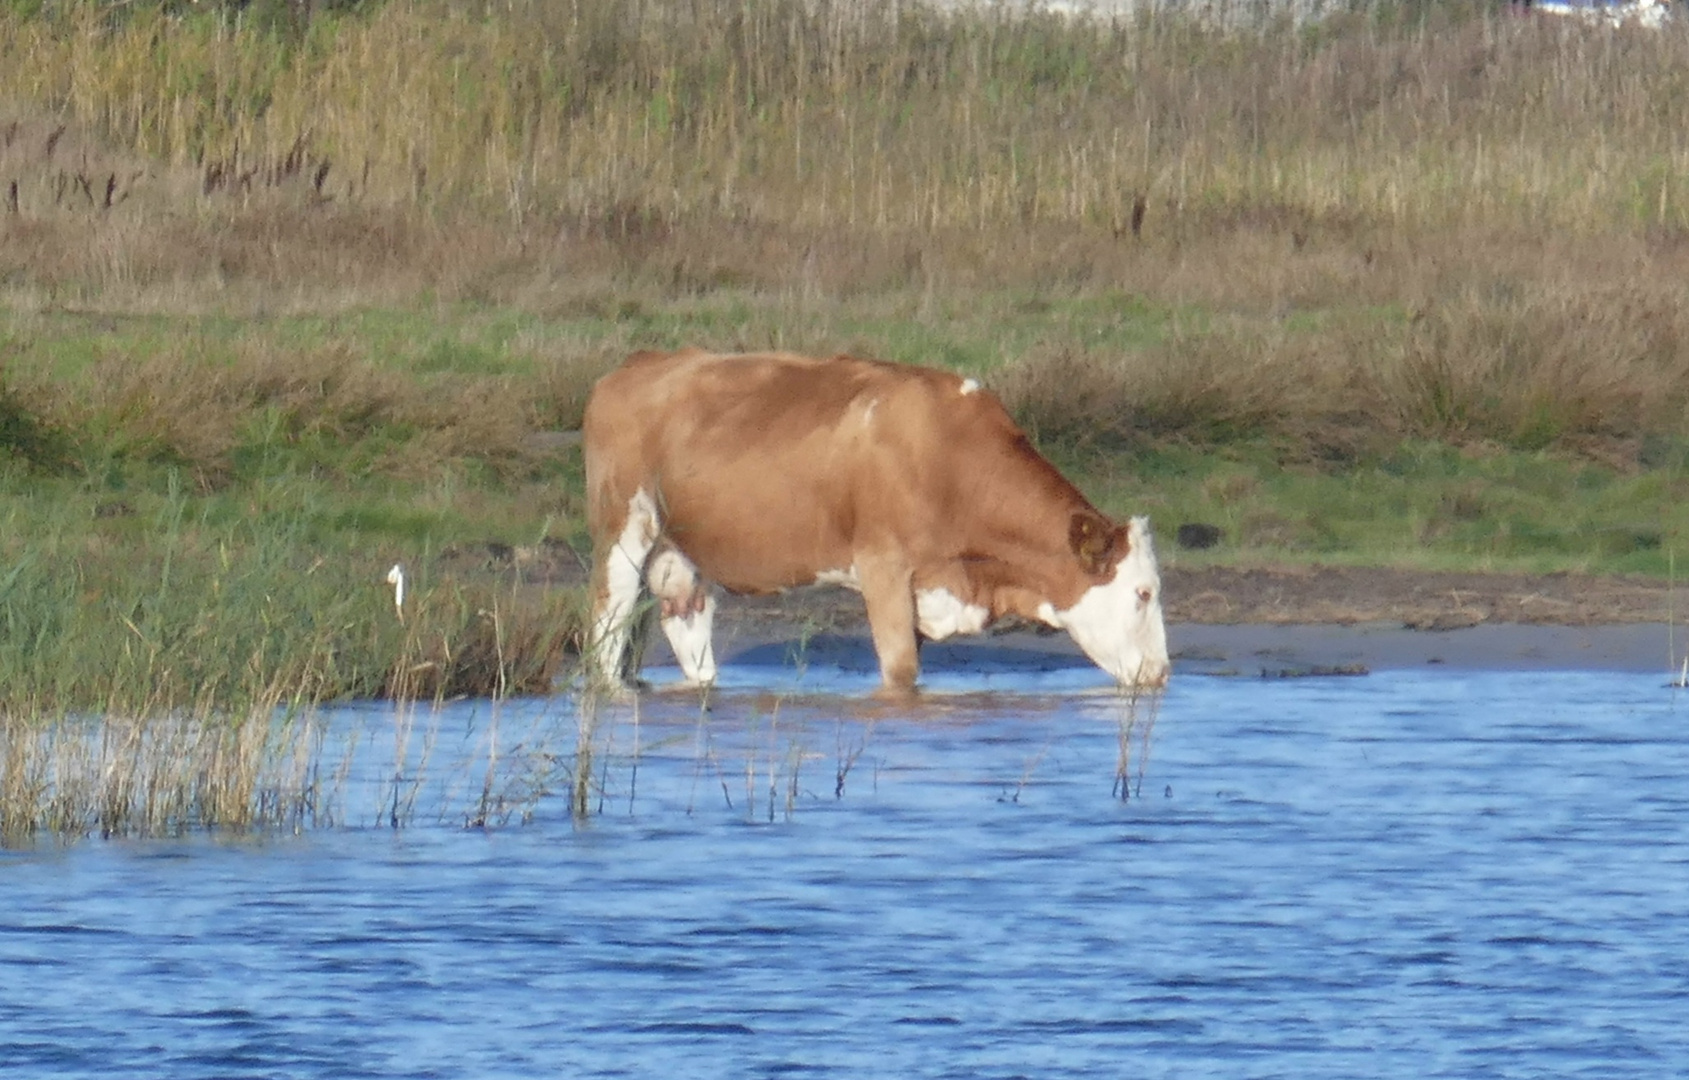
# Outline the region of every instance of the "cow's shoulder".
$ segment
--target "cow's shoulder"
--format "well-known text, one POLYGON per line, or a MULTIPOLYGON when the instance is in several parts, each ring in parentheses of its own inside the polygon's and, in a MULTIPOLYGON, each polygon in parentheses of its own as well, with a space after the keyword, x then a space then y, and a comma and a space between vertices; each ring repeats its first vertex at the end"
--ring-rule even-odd
POLYGON ((1016 441, 1021 434, 998 397, 974 378, 946 370, 870 361, 875 367, 874 392, 892 404, 893 410, 904 413, 905 422, 916 425, 940 439, 966 445, 982 440, 1007 443, 1016 441))
POLYGON ((927 402, 935 406, 961 402, 979 390, 977 381, 946 370, 841 354, 824 360, 809 361, 818 377, 851 382, 862 392, 878 395, 898 395, 927 402))

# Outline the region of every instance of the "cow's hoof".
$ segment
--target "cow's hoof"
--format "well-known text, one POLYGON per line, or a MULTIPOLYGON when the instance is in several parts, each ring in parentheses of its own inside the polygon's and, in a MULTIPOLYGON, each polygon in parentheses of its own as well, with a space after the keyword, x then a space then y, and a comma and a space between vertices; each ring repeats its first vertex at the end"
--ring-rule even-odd
POLYGON ((875 700, 894 703, 906 703, 919 699, 919 691, 916 685, 912 683, 908 684, 889 685, 883 684, 875 689, 871 695, 875 700))
POLYGON ((714 686, 713 682, 705 682, 689 680, 685 680, 658 688, 654 691, 668 697, 676 696, 693 697, 698 699, 702 708, 709 710, 714 686))
POLYGON ((642 691, 649 689, 649 684, 641 680, 611 683, 599 682, 589 682, 582 688, 581 695, 586 701, 594 703, 606 703, 625 704, 634 702, 642 691))

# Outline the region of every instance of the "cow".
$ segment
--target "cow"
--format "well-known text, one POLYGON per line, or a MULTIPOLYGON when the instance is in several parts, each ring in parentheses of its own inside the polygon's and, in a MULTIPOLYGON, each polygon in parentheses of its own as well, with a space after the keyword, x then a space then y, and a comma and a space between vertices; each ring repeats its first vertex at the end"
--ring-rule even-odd
POLYGON ((818 583, 846 585, 862 594, 884 692, 896 695, 914 690, 920 642, 983 630, 1008 614, 1066 630, 1089 657, 1124 686, 1160 690, 1169 677, 1158 564, 1145 517, 1118 524, 1105 517, 1030 444, 993 393, 952 372, 846 356, 822 359, 786 353, 722 354, 691 348, 672 353, 638 352, 598 381, 589 396, 582 427, 588 520, 594 551, 587 663, 600 684, 623 686, 642 596, 648 590, 687 683, 710 685, 718 673, 712 642, 716 587, 738 594, 762 594, 818 583))

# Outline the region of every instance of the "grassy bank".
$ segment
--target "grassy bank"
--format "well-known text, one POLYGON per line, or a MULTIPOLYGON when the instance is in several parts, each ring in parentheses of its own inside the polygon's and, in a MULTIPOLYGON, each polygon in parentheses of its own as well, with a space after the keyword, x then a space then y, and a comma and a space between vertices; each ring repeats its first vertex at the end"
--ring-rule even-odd
POLYGON ((117 465, 106 452, 100 474, 61 464, 71 475, 51 476, 14 466, 0 484, 0 832, 0 845, 30 842, 40 836, 167 834, 191 828, 295 828, 331 820, 342 777, 331 776, 314 707, 326 700, 384 697, 405 703, 549 693, 578 648, 583 615, 578 592, 529 587, 515 553, 459 553, 355 517, 354 494, 300 475, 232 479, 217 493, 195 488, 179 462, 117 465), (402 610, 373 560, 382 547, 414 557, 402 610))
POLYGON ((856 352, 965 370, 992 384, 1044 446, 1109 510, 1220 526, 1221 545, 1168 558, 1667 573, 1682 535, 1689 376, 1683 74, 1689 37, 1608 32, 1454 6, 1383 6, 1313 25, 1220 29, 1161 15, 1094 25, 988 7, 951 17, 908 4, 457 3, 391 0, 282 19, 273 10, 63 2, 0 9, 0 444, 5 450, 5 618, 5 711, 144 711, 386 693, 408 672, 422 694, 543 685, 578 635, 578 595, 523 588, 582 549, 577 453, 565 443, 592 378, 633 348, 682 345, 856 352), (414 613, 401 625, 381 577, 395 561, 412 568, 414 613), (514 672, 507 628, 521 624, 529 644, 514 672))
POLYGON ((645 298, 637 312, 544 315, 479 304, 361 311, 331 318, 13 313, 8 388, 14 410, 13 535, 92 536, 127 559, 185 518, 208 535, 198 547, 271 545, 277 565, 297 553, 337 596, 354 580, 368 605, 380 604, 388 565, 516 568, 520 551, 536 577, 575 569, 586 548, 577 450, 557 435, 575 426, 590 381, 632 347, 703 340, 729 347, 844 347, 901 360, 948 363, 990 383, 1043 445, 1110 512, 1149 512, 1167 533, 1184 521, 1219 524, 1225 537, 1217 549, 1168 557, 1227 562, 1297 560, 1481 569, 1665 573, 1681 532, 1685 442, 1671 412, 1682 375, 1661 363, 1652 375, 1603 378, 1571 362, 1599 333, 1568 341, 1564 326, 1535 329, 1560 355, 1539 373, 1469 346, 1458 366, 1411 317, 1379 317, 1364 340, 1352 326, 1232 320, 1225 330, 1185 332, 1176 325, 1189 314, 1152 308, 1137 297, 1004 295, 897 305, 883 297, 822 304, 743 293, 702 298, 645 298))

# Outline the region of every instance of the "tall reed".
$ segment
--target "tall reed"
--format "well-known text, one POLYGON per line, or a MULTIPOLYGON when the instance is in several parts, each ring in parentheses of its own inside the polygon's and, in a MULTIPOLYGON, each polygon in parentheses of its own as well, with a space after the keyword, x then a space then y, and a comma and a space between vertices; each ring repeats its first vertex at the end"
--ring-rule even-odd
POLYGON ((297 829, 318 823, 323 801, 333 796, 322 770, 322 728, 309 712, 279 712, 275 707, 254 707, 250 712, 233 716, 215 712, 93 717, 69 714, 49 723, 8 713, 0 715, 0 845, 17 845, 39 837, 170 835, 197 829, 297 829))
MULTIPOLYGON (((579 643, 584 622, 579 591, 419 575, 401 612, 374 569, 338 553, 319 553, 285 520, 231 526, 193 517, 190 500, 178 496, 156 514, 152 544, 118 551, 65 525, 4 544, 8 572, 0 581, 0 843, 16 843, 37 835, 153 835, 195 828, 303 827, 333 817, 336 780, 326 773, 318 705, 346 698, 391 697, 400 711, 461 696, 502 698, 552 692, 579 643)), ((525 805, 521 793, 544 778, 527 774, 544 755, 518 744, 487 760, 479 819, 495 820, 525 805)), ((31 519, 14 511, 10 525, 31 519)))
POLYGON ((1481 223, 1581 230, 1614 225, 1684 227, 1689 169, 1681 113, 1689 38, 1483 14, 1480 5, 1388 6, 1307 26, 1272 20, 1243 31, 1152 7, 1107 21, 1074 20, 1004 4, 932 6, 900 0, 824 3, 784 0, 702 5, 674 0, 387 1, 357 14, 321 14, 295 36, 230 10, 183 16, 152 6, 87 2, 0 13, 0 96, 75 118, 148 158, 198 170, 205 192, 240 196, 292 176, 322 199, 495 213, 520 224, 536 217, 627 235, 698 217, 908 231, 1074 221, 1124 232, 1143 212, 1205 218, 1272 213, 1403 228, 1481 223))

